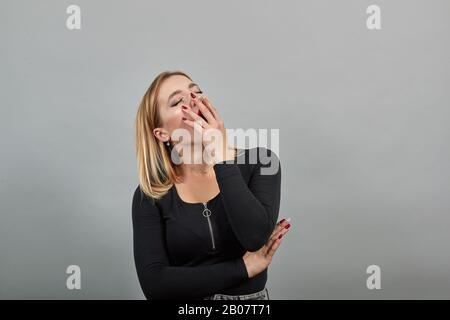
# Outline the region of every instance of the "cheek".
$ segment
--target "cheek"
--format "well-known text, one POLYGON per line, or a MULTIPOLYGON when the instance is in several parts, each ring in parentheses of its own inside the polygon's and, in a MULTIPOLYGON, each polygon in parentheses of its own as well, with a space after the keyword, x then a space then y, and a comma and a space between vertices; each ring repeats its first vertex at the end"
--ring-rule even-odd
POLYGON ((190 129, 191 127, 184 123, 181 117, 185 117, 185 113, 182 112, 181 108, 173 107, 174 110, 170 110, 170 112, 166 114, 166 123, 167 127, 171 132, 177 128, 181 128, 190 129))

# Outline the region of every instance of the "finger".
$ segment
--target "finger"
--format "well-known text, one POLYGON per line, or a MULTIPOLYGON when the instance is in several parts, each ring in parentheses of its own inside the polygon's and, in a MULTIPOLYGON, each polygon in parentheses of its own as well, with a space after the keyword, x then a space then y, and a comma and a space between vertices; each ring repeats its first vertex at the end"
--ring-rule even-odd
POLYGON ((278 222, 275 227, 271 235, 271 237, 272 237, 279 233, 282 229, 282 228, 286 227, 289 223, 291 219, 289 218, 287 219, 283 219, 278 222))
POLYGON ((212 104, 207 97, 203 96, 202 100, 204 105, 207 107, 208 107, 209 111, 213 114, 214 118, 220 118, 219 113, 215 107, 212 104))
POLYGON ((276 240, 280 239, 280 237, 284 237, 285 234, 289 232, 289 229, 287 229, 283 228, 280 232, 276 234, 272 237, 270 239, 267 243, 267 249, 271 249, 270 248, 276 240))
POLYGON ((202 125, 197 121, 196 121, 189 119, 183 117, 182 120, 187 125, 192 127, 201 134, 203 133, 203 125, 205 121, 202 119, 201 118, 202 124, 202 125))
POLYGON ((267 250, 271 249, 270 248, 277 239, 281 236, 283 237, 285 234, 289 232, 290 228, 290 224, 286 225, 288 226, 283 227, 276 233, 272 236, 270 238, 268 242, 267 243, 267 250))
POLYGON ((290 217, 286 219, 284 219, 284 218, 277 223, 282 224, 283 224, 285 225, 290 223, 291 222, 291 218, 290 217))
POLYGON ((272 259, 272 258, 276 251, 279 247, 281 243, 283 238, 277 238, 267 252, 266 257, 267 258, 272 259))
POLYGON ((275 236, 278 236, 279 232, 282 230, 283 226, 279 224, 277 224, 274 229, 270 237, 269 236, 269 240, 273 240, 275 236))
POLYGON ((266 256, 268 254, 274 243, 277 239, 278 238, 273 238, 273 239, 271 238, 263 247, 263 254, 266 256))
POLYGON ((288 224, 290 220, 290 217, 288 220, 284 219, 280 220, 275 226, 274 230, 272 234, 276 233, 277 230, 281 230, 281 228, 288 224))
POLYGON ((282 230, 278 233, 277 237, 281 236, 280 235, 284 236, 286 234, 290 231, 290 225, 285 226, 287 227, 282 228, 282 230))
POLYGON ((281 219, 283 220, 278 221, 274 227, 274 228, 271 234, 271 237, 278 231, 280 230, 281 226, 285 220, 286 219, 281 219))
POLYGON ((214 117, 217 121, 222 120, 217 110, 211 103, 207 97, 203 97, 203 103, 208 107, 210 111, 213 115, 214 117))
POLYGON ((201 99, 194 99, 194 103, 199 107, 200 111, 208 122, 208 123, 212 123, 215 121, 215 117, 213 115, 210 111, 208 107, 205 105, 201 99))
POLYGON ((183 105, 182 107, 182 111, 185 115, 189 115, 195 122, 200 122, 203 124, 200 126, 205 127, 210 125, 201 117, 195 113, 195 112, 183 105))
POLYGON ((220 118, 220 116, 217 109, 213 106, 211 102, 208 98, 204 96, 203 99, 204 104, 210 109, 216 119, 220 118))

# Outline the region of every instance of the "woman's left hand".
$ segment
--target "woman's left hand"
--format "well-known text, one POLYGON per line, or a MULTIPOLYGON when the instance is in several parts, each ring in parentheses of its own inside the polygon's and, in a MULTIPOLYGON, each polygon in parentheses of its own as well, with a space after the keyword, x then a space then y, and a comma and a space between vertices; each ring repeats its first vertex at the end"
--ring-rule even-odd
POLYGON ((212 165, 216 163, 229 160, 234 159, 234 149, 230 148, 228 144, 225 125, 217 110, 205 96, 201 97, 197 97, 191 100, 191 108, 186 108, 182 107, 183 112, 190 117, 190 119, 183 117, 183 122, 192 127, 201 134, 203 144, 206 150, 206 162, 212 165), (199 110, 205 119, 203 119, 200 115, 195 113, 192 109, 194 105, 198 106, 199 110))

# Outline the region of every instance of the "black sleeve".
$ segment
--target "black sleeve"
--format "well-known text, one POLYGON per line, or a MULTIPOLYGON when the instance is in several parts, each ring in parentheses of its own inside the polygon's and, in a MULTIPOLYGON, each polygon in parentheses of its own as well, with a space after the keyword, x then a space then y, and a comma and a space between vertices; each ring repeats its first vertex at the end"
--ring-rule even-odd
MULTIPOLYGON (((242 176, 238 165, 235 160, 232 162, 220 162, 215 164, 214 168, 229 222, 238 240, 247 251, 255 251, 261 248, 267 241, 275 227, 279 215, 281 184, 281 165, 279 159, 276 154, 269 149, 258 147, 257 152, 261 151, 264 156, 271 159, 266 163, 260 159, 261 153, 258 153, 253 173, 248 184, 244 180, 242 176)), ((256 149, 251 149, 249 154, 256 149)))
POLYGON ((163 220, 157 207, 149 197, 142 195, 139 186, 134 193, 132 205, 133 243, 135 265, 141 287, 147 299, 157 299, 198 298, 216 293, 221 290, 239 284, 249 277, 242 257, 217 264, 193 267, 170 266, 165 244, 163 220))

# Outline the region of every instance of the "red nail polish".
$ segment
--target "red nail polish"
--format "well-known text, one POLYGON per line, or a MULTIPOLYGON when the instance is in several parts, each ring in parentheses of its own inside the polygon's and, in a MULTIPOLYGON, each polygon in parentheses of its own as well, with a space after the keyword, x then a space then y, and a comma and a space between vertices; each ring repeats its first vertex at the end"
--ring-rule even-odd
POLYGON ((182 106, 183 109, 187 109, 187 106, 183 105, 182 106))
POLYGON ((285 226, 285 229, 290 229, 288 228, 292 225, 289 224, 285 226))
POLYGON ((283 235, 284 234, 280 234, 278 238, 279 239, 281 239, 283 235))
POLYGON ((281 224, 287 219, 283 219, 278 223, 281 224))
POLYGON ((191 92, 191 96, 192 98, 196 98, 196 95, 195 94, 191 92))
POLYGON ((182 120, 187 120, 187 118, 183 117, 182 116, 182 120))

